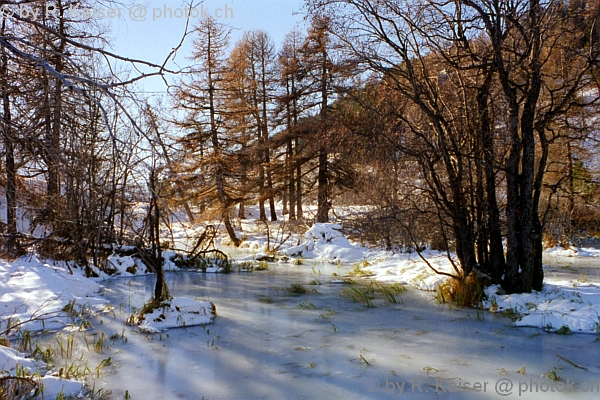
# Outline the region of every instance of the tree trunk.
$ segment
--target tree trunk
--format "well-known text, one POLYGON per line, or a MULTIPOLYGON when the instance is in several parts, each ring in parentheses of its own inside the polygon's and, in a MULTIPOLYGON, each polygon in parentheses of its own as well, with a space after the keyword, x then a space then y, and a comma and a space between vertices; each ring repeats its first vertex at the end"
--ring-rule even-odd
POLYGON ((156 278, 156 282, 154 294, 154 302, 162 302, 171 298, 166 283, 163 267, 162 252, 160 238, 160 209, 156 171, 152 168, 150 178, 150 184, 151 198, 149 214, 149 227, 150 233, 151 249, 156 278))
POLYGON ((223 219, 226 230, 232 242, 235 247, 239 247, 241 243, 241 241, 237 236, 234 229, 230 219, 229 212, 226 210, 223 215, 223 219))
POLYGON ((506 262, 504 278, 502 285, 503 289, 508 293, 516 293, 520 291, 522 286, 520 282, 520 258, 521 248, 520 244, 521 232, 520 221, 522 217, 519 205, 519 191, 520 187, 519 166, 521 154, 521 140, 519 135, 518 124, 519 109, 517 103, 515 91, 507 85, 504 88, 504 92, 508 99, 509 103, 509 130, 511 137, 511 144, 508 158, 506 164, 506 190, 507 194, 506 217, 507 230, 506 239, 507 250, 506 253, 506 262))
MULTIPOLYGON (((59 161, 61 130, 61 119, 63 112, 63 97, 62 99, 63 84, 62 80, 55 77, 55 83, 54 92, 52 97, 53 109, 51 116, 51 126, 48 139, 49 155, 47 191, 50 209, 55 211, 56 203, 60 194, 60 174, 59 161)), ((66 44, 66 40, 61 39, 56 49, 54 50, 55 54, 54 68, 57 74, 62 74, 64 69, 63 53, 65 52, 66 44)), ((62 38, 66 36, 66 30, 64 17, 59 17, 58 31, 62 38)), ((59 0, 57 5, 58 9, 62 9, 62 2, 59 0)))
POLYGON ((571 231, 573 227, 573 215, 575 207, 575 198, 574 171, 573 158, 571 146, 570 141, 567 141, 567 151, 568 173, 567 179, 568 179, 567 186, 568 184, 568 209, 567 216, 568 220, 565 227, 566 234, 570 236, 571 231))
POLYGON ((330 207, 328 191, 328 170, 327 162, 328 154, 325 147, 321 146, 319 153, 318 180, 318 206, 316 222, 323 223, 329 222, 329 211, 330 207))
POLYGON ((505 262, 500 219, 500 213, 496 196, 496 185, 494 140, 491 128, 492 122, 489 113, 488 98, 489 100, 489 90, 492 80, 492 73, 488 71, 484 85, 480 89, 477 97, 481 123, 481 130, 484 171, 485 169, 487 227, 489 244, 489 265, 486 272, 490 274, 493 283, 500 284, 505 271, 505 262))
POLYGON ((289 213, 288 202, 289 204, 289 196, 288 192, 284 190, 281 197, 282 199, 282 215, 288 215, 289 213))
POLYGON ((270 162, 270 158, 268 146, 265 150, 265 158, 267 165, 267 187, 268 197, 270 212, 270 217, 271 221, 277 221, 277 215, 275 205, 273 190, 273 185, 272 174, 270 166, 269 167, 270 162))
POLYGON ((294 161, 292 139, 290 138, 287 144, 287 159, 288 181, 288 187, 289 209, 289 220, 296 220, 296 202, 295 195, 296 197, 295 189, 294 166, 294 161))
MULTIPOLYGON (((302 190, 302 168, 301 164, 299 160, 300 156, 300 150, 298 133, 299 132, 295 131, 294 136, 295 160, 294 162, 296 170, 296 178, 295 176, 296 184, 295 194, 296 206, 296 216, 299 220, 303 219, 302 190)), ((297 121, 297 116, 295 113, 294 118, 295 125, 297 121)))
POLYGON ((542 290, 544 275, 542 260, 543 254, 543 225, 539 217, 539 205, 541 196, 543 181, 549 154, 549 144, 543 128, 537 129, 541 151, 540 159, 538 164, 538 168, 534 183, 533 202, 533 208, 535 211, 533 217, 533 226, 534 230, 533 243, 533 257, 532 290, 540 291, 542 290))
POLYGON ((328 152, 326 147, 328 130, 328 115, 327 111, 328 103, 328 70, 327 65, 328 61, 326 45, 322 43, 321 55, 322 59, 321 74, 321 108, 320 112, 321 124, 321 135, 320 142, 322 143, 319 150, 318 177, 318 199, 317 222, 324 223, 329 222, 329 212, 331 205, 329 197, 328 166, 328 152))
MULTIPOLYGON (((245 213, 245 203, 243 198, 242 198, 239 203, 238 208, 238 218, 242 220, 246 218, 245 213)), ((247 179, 245 171, 242 171, 241 178, 241 183, 242 187, 246 187, 246 181, 247 179)))
MULTIPOLYGON (((22 254, 22 250, 19 245, 16 237, 17 231, 17 222, 16 213, 17 209, 16 198, 16 170, 14 152, 15 152, 12 128, 12 118, 10 106, 9 84, 8 73, 8 61, 4 47, 2 53, 1 77, 3 109, 3 130, 2 134, 4 141, 6 169, 6 188, 7 220, 7 232, 8 236, 5 242, 3 251, 16 256, 22 254)), ((6 20, 3 18, 1 32, 4 34, 6 20)))

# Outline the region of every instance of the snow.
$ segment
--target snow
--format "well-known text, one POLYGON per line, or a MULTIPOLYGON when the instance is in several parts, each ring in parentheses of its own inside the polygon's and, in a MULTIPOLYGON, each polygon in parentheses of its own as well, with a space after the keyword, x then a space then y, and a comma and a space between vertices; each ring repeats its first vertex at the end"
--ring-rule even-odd
POLYGON ((383 260, 373 265, 365 268, 375 274, 375 279, 381 282, 398 283, 405 285, 409 285, 417 289, 427 291, 436 291, 448 278, 448 276, 437 274, 430 267, 435 268, 438 272, 442 272, 450 274, 456 274, 450 262, 445 254, 437 251, 426 250, 421 254, 426 258, 429 265, 416 253, 403 253, 390 255, 383 260))
POLYGON ((32 371, 36 371, 38 367, 38 363, 33 360, 29 358, 25 358, 26 354, 20 353, 14 349, 2 346, 0 346, 0 371, 8 371, 14 374, 16 370, 16 365, 26 368, 32 371))
POLYGON ((293 256, 301 256, 307 258, 312 258, 322 260, 346 262, 350 262, 362 260, 365 258, 366 249, 350 243, 348 239, 340 232, 342 225, 327 223, 316 223, 303 235, 305 242, 298 246, 286 249, 281 253, 293 256))
POLYGON ((546 250, 545 253, 549 255, 560 256, 573 257, 577 256, 578 257, 600 257, 600 249, 588 248, 579 248, 573 247, 565 248, 558 246, 551 248, 546 250))
POLYGON ((108 259, 109 266, 116 269, 118 275, 123 275, 128 276, 135 275, 129 271, 136 270, 138 267, 136 261, 133 257, 129 256, 124 256, 110 255, 108 259))
POLYGON ((73 380, 69 380, 63 379, 53 376, 44 376, 42 379, 43 390, 44 398, 50 399, 59 397, 61 394, 66 395, 78 396, 85 390, 81 382, 73 380))
MULTIPOLYGON (((505 295, 496 284, 486 289, 487 300, 483 304, 484 309, 498 314, 510 310, 516 311, 518 318, 512 325, 538 328, 551 332, 600 333, 600 282, 590 282, 590 277, 581 277, 568 280, 554 278, 547 273, 542 291, 529 293, 505 295)), ((449 278, 445 276, 436 274, 417 254, 394 254, 385 260, 365 269, 375 274, 374 279, 381 282, 393 283, 397 282, 414 287, 420 290, 434 291, 449 278)), ((551 249, 547 254, 552 256, 559 255, 575 260, 596 257, 600 252, 594 249, 551 249)), ((447 273, 455 273, 446 255, 438 252, 426 251, 423 255, 435 270, 447 273)))
POLYGON ((519 316, 513 325, 520 326, 537 327, 551 332, 600 333, 600 284, 578 284, 574 282, 563 282, 561 283, 545 283, 542 291, 522 294, 502 295, 499 287, 495 285, 485 288, 488 299, 485 303, 485 308, 493 312, 502 312, 506 310, 513 310, 519 316))
MULTIPOLYGON (((17 320, 23 323, 6 334, 13 334, 20 330, 38 331, 45 330, 58 331, 64 329, 68 332, 75 320, 62 310, 71 302, 76 310, 85 308, 99 312, 103 312, 108 302, 100 296, 100 279, 85 279, 83 270, 68 266, 65 262, 49 262, 32 255, 10 262, 0 259, 0 333, 6 331, 9 322, 13 327, 17 320)), ((11 348, 0 346, 0 371, 7 371, 10 376, 15 376, 18 368, 25 368, 31 376, 37 373, 42 377, 37 380, 42 385, 45 398, 52 399, 62 394, 76 396, 84 391, 84 382, 62 379, 47 373, 45 364, 11 348)), ((145 320, 140 329, 149 332, 158 332, 165 329, 211 323, 214 317, 212 302, 198 302, 192 299, 176 298, 170 302, 171 307, 146 316, 145 320), (160 317, 164 310, 165 318, 160 317)), ((113 256, 109 260, 118 271, 116 276, 133 276, 126 270, 137 262, 132 258, 113 256)), ((145 268, 138 268, 137 274, 146 274, 145 268)))
POLYGON ((139 326, 142 331, 150 333, 158 333, 170 328, 188 327, 191 326, 208 324, 212 322, 215 315, 214 306, 211 302, 201 302, 188 298, 173 298, 172 300, 165 302, 162 306, 151 313, 144 315, 144 320, 139 326))
POLYGON ((46 367, 44 363, 36 361, 17 351, 11 348, 0 346, 0 371, 6 372, 11 376, 17 375, 17 367, 21 369, 27 369, 31 375, 38 373, 42 378, 33 378, 42 388, 44 397, 49 399, 58 397, 61 393, 73 395, 78 395, 83 392, 84 388, 83 382, 72 380, 63 379, 49 375, 43 377, 46 367))
MULTIPOLYGON (((346 262, 364 260, 363 272, 371 278, 382 283, 398 283, 426 291, 436 291, 449 277, 433 271, 457 275, 446 253, 428 250, 423 251, 420 256, 416 253, 389 253, 373 251, 353 244, 340 232, 342 228, 339 224, 314 224, 304 235, 305 241, 302 245, 286 249, 282 254, 322 260, 346 262)), ((505 295, 498 286, 490 286, 486 291, 488 298, 482 306, 488 311, 501 313, 509 309, 517 312, 518 318, 512 325, 519 326, 536 327, 551 332, 600 334, 600 282, 588 282, 589 278, 568 280, 555 279, 547 274, 542 292, 505 295)), ((573 248, 565 249, 557 247, 546 250, 545 255, 552 257, 566 257, 573 260, 595 258, 600 256, 600 250, 592 248, 573 248)))
MULTIPOLYGON (((364 275, 381 283, 398 283, 411 286, 422 291, 436 291, 449 277, 433 271, 454 275, 457 274, 446 253, 427 249, 421 252, 421 256, 415 252, 409 253, 398 253, 386 252, 381 249, 370 249, 351 242, 343 234, 341 225, 333 223, 314 223, 299 239, 300 244, 293 247, 285 242, 278 254, 288 257, 298 257, 335 263, 357 263, 363 266, 364 275)), ((498 287, 494 286, 487 289, 488 299, 482 306, 492 312, 501 312, 507 309, 514 309, 521 316, 512 325, 535 327, 552 332, 559 332, 563 326, 575 333, 600 333, 600 280, 594 283, 582 282, 576 278, 571 280, 555 279, 547 272, 543 291, 524 294, 504 295, 498 292, 498 287), (498 305, 492 308, 492 298, 498 305)), ((545 251, 544 256, 549 259, 566 258, 570 263, 600 257, 600 249, 571 247, 567 249, 556 247, 545 251)), ((266 240, 256 232, 250 241, 252 248, 264 248, 266 240)), ((248 222, 243 228, 247 230, 251 227, 248 222)), ((342 278, 330 282, 345 282, 342 278)), ((256 259, 255 255, 243 259, 256 259)))
POLYGON ((72 274, 66 264, 61 262, 54 263, 44 261, 35 256, 21 257, 12 263, 0 259, 0 318, 0 328, 5 326, 5 319, 9 318, 24 321, 44 315, 50 317, 31 321, 24 324, 21 328, 36 331, 43 329, 59 329, 65 326, 68 320, 66 314, 62 313, 63 308, 69 303, 73 301, 78 304, 93 307, 104 305, 106 301, 95 296, 100 287, 96 281, 84 278, 82 269, 71 268, 72 274))
MULTIPOLYGON (((446 253, 426 250, 422 254, 426 262, 416 253, 394 253, 364 247, 350 241, 342 233, 342 226, 334 223, 315 223, 297 241, 297 245, 289 245, 297 240, 291 239, 281 245, 279 254, 286 257, 298 257, 335 263, 357 263, 364 265, 363 270, 368 277, 383 283, 398 283, 411 286, 419 290, 434 291, 449 278, 445 275, 437 274, 433 269, 446 274, 457 274, 446 253)), ((552 332, 560 331, 563 325, 573 332, 592 333, 600 332, 599 286, 600 282, 584 283, 573 280, 557 280, 547 273, 543 291, 517 295, 502 295, 495 286, 488 289, 488 300, 483 305, 488 311, 501 312, 507 309, 514 309, 520 316, 512 325, 536 327, 552 332), (498 304, 492 308, 491 298, 498 304)), ((593 248, 569 248, 555 247, 545 251, 545 258, 567 258, 571 263, 583 259, 592 259, 600 257, 600 250, 593 248)), ((246 240, 243 246, 257 250, 266 250, 266 236, 259 233, 263 225, 253 225, 251 220, 244 220, 242 225, 246 240)), ((344 282, 344 279, 335 279, 330 282, 344 282)), ((256 254, 243 259, 256 259, 256 254)))
MULTIPOLYGON (((0 261, 0 332, 5 331, 10 320, 13 324, 17 320, 24 323, 18 328, 34 331, 45 329, 55 330, 63 328, 70 322, 67 314, 61 311, 71 301, 82 306, 99 307, 108 303, 95 295, 100 288, 97 282, 84 278, 81 270, 71 268, 72 276, 65 263, 51 263, 43 261, 34 256, 20 258, 13 262, 0 261)), ((40 384, 42 385, 45 398, 54 398, 61 393, 76 395, 83 391, 83 382, 62 379, 48 375, 43 376, 46 371, 45 364, 29 358, 13 349, 0 346, 0 369, 14 376, 17 368, 25 368, 32 376, 36 372, 42 376, 40 384)))

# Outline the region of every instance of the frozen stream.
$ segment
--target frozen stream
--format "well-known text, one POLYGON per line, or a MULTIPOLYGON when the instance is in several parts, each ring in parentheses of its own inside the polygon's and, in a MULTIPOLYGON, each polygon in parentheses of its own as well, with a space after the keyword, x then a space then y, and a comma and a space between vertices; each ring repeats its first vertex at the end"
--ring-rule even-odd
POLYGON ((329 282, 336 267, 328 264, 310 264, 299 266, 270 264, 268 271, 228 274, 168 273, 168 283, 172 294, 215 302, 218 315, 212 325, 169 330, 161 334, 147 335, 122 324, 133 307, 139 307, 151 297, 154 276, 126 278, 105 282, 105 297, 115 305, 116 317, 104 315, 99 326, 108 335, 125 331, 126 341, 116 340, 102 357, 112 357, 112 366, 96 381, 96 386, 112 390, 112 399, 122 399, 127 390, 132 399, 343 399, 413 398, 476 399, 501 398, 600 398, 600 342, 597 336, 582 334, 563 336, 534 329, 510 327, 510 319, 471 310, 458 310, 434 302, 432 294, 410 289, 402 294, 400 303, 385 303, 380 295, 374 299, 375 307, 370 308, 341 294, 348 286, 329 282), (299 282, 308 290, 305 294, 293 295, 284 288, 299 282), (555 382, 545 376, 554 368, 562 380, 555 382), (593 393, 582 393, 591 382, 593 393), (569 382, 577 392, 566 393, 569 382), (317 278, 323 285, 308 285, 317 278), (500 397, 495 390, 504 391, 500 397))

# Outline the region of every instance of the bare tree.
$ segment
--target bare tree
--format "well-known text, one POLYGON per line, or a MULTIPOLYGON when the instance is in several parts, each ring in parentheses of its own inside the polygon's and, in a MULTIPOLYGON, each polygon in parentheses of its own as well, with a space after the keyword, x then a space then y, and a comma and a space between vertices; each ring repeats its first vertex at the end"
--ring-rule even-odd
POLYGON ((333 30, 344 43, 349 52, 380 77, 386 86, 411 102, 410 108, 394 111, 392 123, 408 127, 413 139, 397 142, 401 149, 420 163, 427 191, 444 216, 450 220, 455 248, 462 276, 467 276, 478 266, 482 266, 500 281, 507 292, 524 292, 541 289, 543 278, 541 259, 542 222, 539 217, 539 205, 553 123, 571 109, 596 102, 597 96, 582 98, 581 94, 593 84, 593 72, 597 55, 595 46, 573 49, 576 38, 569 24, 564 24, 561 6, 536 0, 489 3, 469 0, 441 3, 432 0, 399 2, 393 1, 332 0, 323 2, 308 2, 314 12, 331 17, 333 30), (506 192, 505 216, 507 252, 505 258, 501 246, 500 208, 497 199, 502 191, 506 192), (561 54, 567 55, 566 73, 559 80, 551 61, 561 54), (498 177, 505 177, 503 188, 497 187, 498 177), (476 123, 470 120, 470 115, 477 116, 476 123))
MULTIPOLYGON (((173 53, 169 54, 163 64, 155 64, 114 54, 107 49, 104 33, 95 23, 92 17, 77 15, 69 11, 72 4, 62 1, 44 2, 34 4, 51 11, 34 20, 19 12, 5 14, 0 35, 0 49, 2 73, 3 125, 3 144, 6 148, 8 217, 8 237, 18 237, 24 245, 37 245, 40 251, 44 245, 53 256, 74 259, 86 265, 91 250, 95 266, 102 264, 98 257, 107 251, 106 243, 120 241, 124 233, 129 184, 135 150, 131 147, 141 138, 148 138, 135 120, 136 97, 126 91, 127 86, 148 76, 160 76, 173 71, 166 67, 173 53), (38 225, 46 229, 46 237, 33 237, 20 230, 14 219, 17 211, 26 212, 32 207, 38 215, 33 219, 32 230, 38 225), (118 63, 129 65, 134 70, 142 67, 148 72, 136 74, 120 71, 114 65, 118 63), (43 205, 38 201, 42 195, 46 201, 43 205)), ((5 13, 19 4, 4 4, 5 13)), ((116 3, 106 2, 107 7, 116 3)))

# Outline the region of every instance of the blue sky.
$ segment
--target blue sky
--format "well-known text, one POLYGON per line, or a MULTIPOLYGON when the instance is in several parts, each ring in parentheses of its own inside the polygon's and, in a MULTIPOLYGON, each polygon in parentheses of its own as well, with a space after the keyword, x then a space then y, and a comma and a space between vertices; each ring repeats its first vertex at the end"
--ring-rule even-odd
MULTIPOLYGON (((120 18, 110 18, 113 50, 121 55, 160 63, 179 42, 184 31, 186 21, 182 14, 187 2, 176 0, 135 0, 140 4, 136 7, 122 8, 120 18)), ((268 32, 273 38, 277 46, 281 44, 286 34, 295 27, 304 30, 303 0, 206 0, 197 6, 192 14, 198 16, 192 21, 197 21, 205 15, 213 15, 232 28, 232 44, 240 37, 245 30, 262 29, 268 32)), ((185 59, 190 53, 191 38, 187 38, 187 45, 181 49, 175 60, 182 66, 189 62, 185 59)), ((144 89, 150 91, 160 91, 165 86, 153 79, 143 84, 144 89)))

